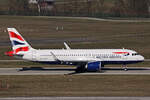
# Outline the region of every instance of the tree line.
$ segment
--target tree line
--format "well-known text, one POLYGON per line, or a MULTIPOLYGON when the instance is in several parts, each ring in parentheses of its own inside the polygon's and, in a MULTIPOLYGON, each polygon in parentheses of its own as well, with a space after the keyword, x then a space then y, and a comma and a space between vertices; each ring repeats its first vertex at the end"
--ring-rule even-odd
POLYGON ((60 16, 58 15, 65 16, 84 16, 103 17, 150 17, 150 0, 110 0, 110 2, 107 0, 62 0, 58 2, 56 2, 52 5, 53 7, 51 10, 43 9, 39 12, 38 5, 36 4, 30 4, 29 5, 28 0, 8 0, 7 6, 1 6, 0 9, 0 14, 17 15, 38 15, 42 16, 47 15, 52 16, 50 15, 60 16), (5 9, 3 8, 6 7, 5 9))

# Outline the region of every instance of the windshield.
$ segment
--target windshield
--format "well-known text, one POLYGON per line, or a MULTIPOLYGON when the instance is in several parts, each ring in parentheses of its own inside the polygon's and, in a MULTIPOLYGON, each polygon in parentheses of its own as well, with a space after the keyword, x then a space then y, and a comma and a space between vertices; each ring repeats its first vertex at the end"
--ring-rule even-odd
POLYGON ((127 56, 130 54, 128 53, 126 54, 124 55, 127 56))

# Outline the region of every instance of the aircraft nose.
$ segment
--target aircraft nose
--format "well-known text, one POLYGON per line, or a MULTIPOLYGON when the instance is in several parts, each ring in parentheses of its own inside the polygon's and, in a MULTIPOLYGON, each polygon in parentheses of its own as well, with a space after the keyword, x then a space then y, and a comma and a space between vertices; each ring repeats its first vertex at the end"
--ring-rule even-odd
POLYGON ((144 61, 144 57, 140 55, 140 56, 139 60, 144 61))

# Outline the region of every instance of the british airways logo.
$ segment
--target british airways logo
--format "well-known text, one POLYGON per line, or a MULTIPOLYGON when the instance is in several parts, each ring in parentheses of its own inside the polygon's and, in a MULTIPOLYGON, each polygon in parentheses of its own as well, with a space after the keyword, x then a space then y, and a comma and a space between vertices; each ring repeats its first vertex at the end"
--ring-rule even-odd
POLYGON ((25 51, 23 52, 29 51, 29 47, 22 47, 18 48, 12 51, 6 52, 5 51, 5 55, 12 56, 15 54, 16 54, 21 51, 25 51))
POLYGON ((13 40, 13 45, 25 45, 25 43, 23 43, 13 40))
POLYGON ((20 52, 21 51, 29 51, 29 47, 28 46, 26 47, 21 47, 16 49, 15 52, 16 53, 20 52))
POLYGON ((13 32, 9 31, 10 37, 12 38, 16 38, 22 41, 24 41, 22 37, 13 32))

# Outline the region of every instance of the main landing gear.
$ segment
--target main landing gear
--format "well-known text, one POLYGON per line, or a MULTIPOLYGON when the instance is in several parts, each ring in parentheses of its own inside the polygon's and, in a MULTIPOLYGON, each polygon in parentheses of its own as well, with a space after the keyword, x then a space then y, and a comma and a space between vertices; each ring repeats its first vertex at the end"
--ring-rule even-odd
POLYGON ((86 71, 85 65, 81 65, 77 67, 75 71, 77 73, 82 73, 86 71))

